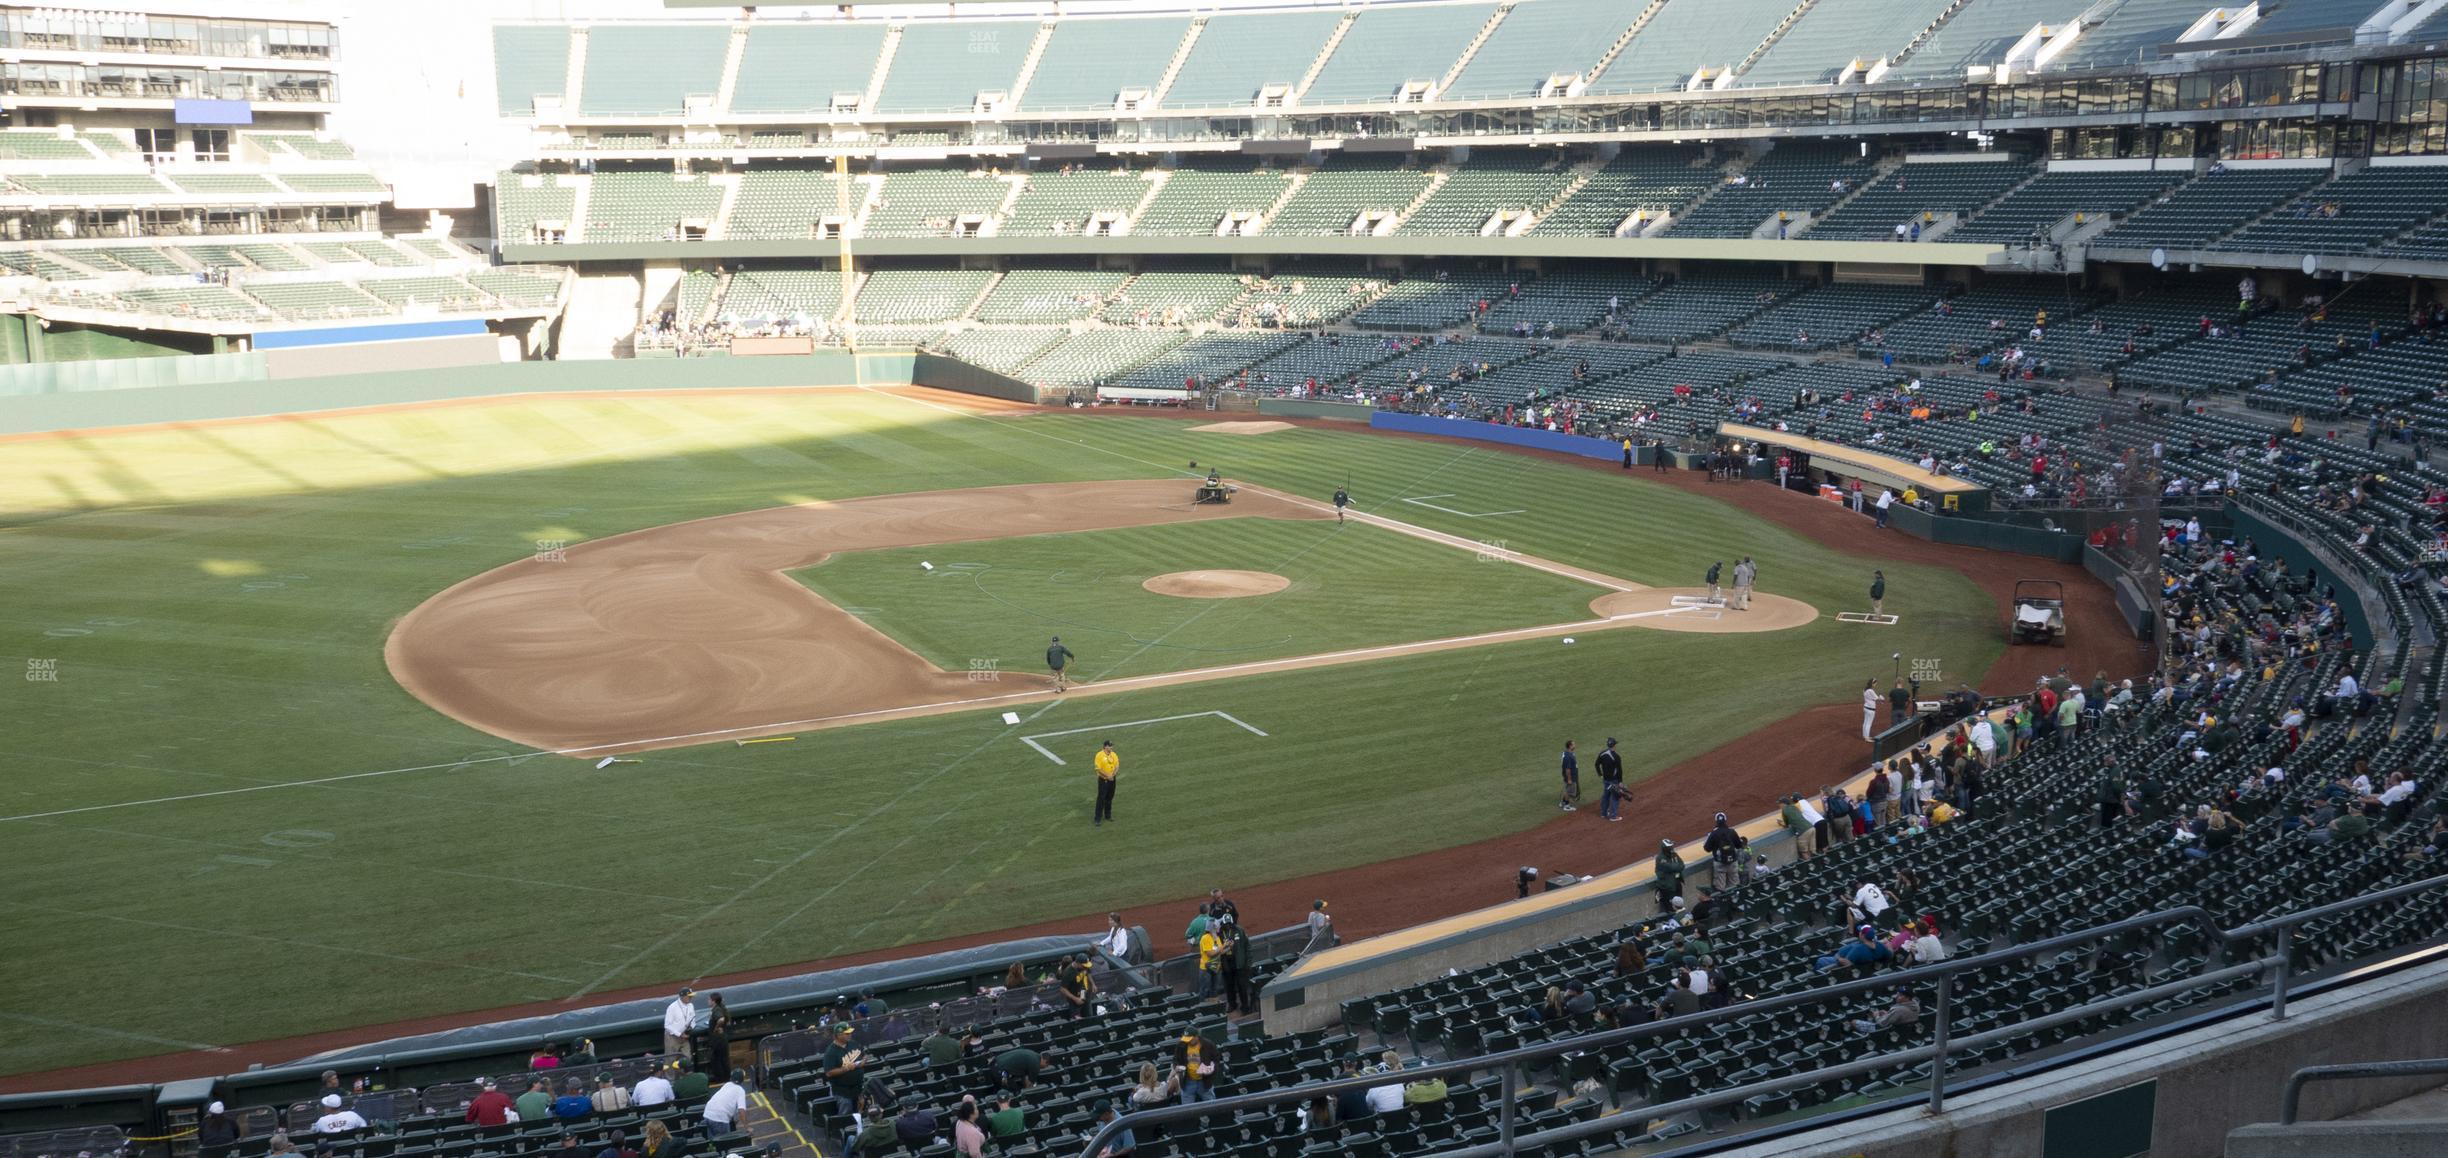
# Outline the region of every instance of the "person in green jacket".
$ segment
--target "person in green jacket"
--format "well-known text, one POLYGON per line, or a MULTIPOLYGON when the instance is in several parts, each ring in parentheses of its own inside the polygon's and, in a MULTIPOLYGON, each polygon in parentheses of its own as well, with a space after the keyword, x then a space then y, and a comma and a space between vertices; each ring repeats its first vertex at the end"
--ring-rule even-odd
POLYGON ((1780 814, 1780 824, 1786 830, 1794 845, 1797 861, 1807 854, 1807 839, 1811 836, 1812 826, 1802 813, 1796 796, 1788 795, 1783 802, 1780 814))
POLYGON ((534 1123, 550 1121, 550 1108, 552 1099, 543 1079, 532 1079, 527 1091, 514 1100, 514 1107, 522 1123, 534 1123))
POLYGON ((1654 862, 1657 902, 1661 913, 1674 911, 1674 902, 1682 896, 1684 876, 1684 863, 1676 853, 1672 840, 1662 840, 1654 862))
POLYGON ((1883 614, 1883 603, 1886 587, 1882 571, 1874 569, 1874 576, 1869 592, 1871 603, 1871 614, 1876 615, 1883 614))

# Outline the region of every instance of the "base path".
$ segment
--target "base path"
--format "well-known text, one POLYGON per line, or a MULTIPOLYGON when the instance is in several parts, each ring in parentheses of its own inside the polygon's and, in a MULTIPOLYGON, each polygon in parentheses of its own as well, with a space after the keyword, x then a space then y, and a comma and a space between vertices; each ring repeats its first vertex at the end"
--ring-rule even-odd
MULTIPOLYGON (((1229 505, 1193 505, 1186 480, 1135 480, 1012 486, 903 494, 759 510, 636 531, 571 547, 558 558, 520 560, 460 583, 427 600, 398 622, 384 649, 387 666, 401 685, 429 705, 472 727, 535 749, 587 758, 953 712, 1011 708, 1054 696, 1050 676, 1008 672, 990 686, 936 666, 789 576, 836 553, 1238 517, 1326 520, 1331 506, 1245 485, 1229 505)), ((1771 630, 1808 623, 1817 613, 1808 604, 1763 594, 1742 614, 1675 603, 1675 594, 1535 557, 1506 552, 1501 559, 1604 587, 1587 620, 1076 684, 1067 696, 1106 694, 1625 627, 1710 631, 1771 630)), ((1169 594, 1220 598, 1281 577, 1244 571, 1169 575, 1169 594)), ((1463 550, 1482 551, 1475 541, 1365 514, 1359 520, 1463 550)))

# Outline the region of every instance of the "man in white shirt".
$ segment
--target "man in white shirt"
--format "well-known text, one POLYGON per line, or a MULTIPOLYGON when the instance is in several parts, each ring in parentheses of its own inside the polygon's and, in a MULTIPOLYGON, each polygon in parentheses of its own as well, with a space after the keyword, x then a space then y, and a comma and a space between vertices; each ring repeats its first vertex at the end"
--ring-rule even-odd
POLYGON ((342 1098, 336 1094, 323 1096, 320 1103, 325 1112, 313 1125, 317 1134, 338 1134, 364 1129, 367 1125, 366 1120, 352 1110, 344 1109, 342 1098))
POLYGON ((1885 892, 1867 878, 1858 880, 1851 904, 1861 911, 1865 919, 1873 923, 1891 906, 1885 892))
POLYGON ((664 1072, 658 1069, 639 1081, 632 1092, 632 1104, 640 1109, 673 1102, 675 1094, 672 1084, 664 1072))
POLYGON ((2360 694, 2359 685, 2354 676, 2349 672, 2341 675, 2334 694, 2341 707, 2351 707, 2353 702, 2360 694))
POLYGON ((1864 715, 1862 730, 1862 738, 1866 741, 1872 741, 1875 722, 1880 702, 1880 697, 1875 687, 1875 680, 1866 682, 1862 695, 1864 715))
POLYGON ((1883 528, 1888 525, 1889 511, 1896 500, 1894 493, 1891 489, 1883 487, 1875 503, 1876 513, 1876 527, 1883 528))
POLYGON ((1994 764, 1996 748, 1996 737, 1992 721, 1984 714, 1976 717, 1976 721, 1971 730, 1971 742, 1978 753, 1982 767, 1989 767, 1994 764))
POLYGON ((716 1137, 732 1132, 739 1114, 747 1107, 747 1096, 743 1083, 743 1073, 733 1069, 728 1080, 714 1092, 704 1106, 702 1113, 706 1132, 709 1137, 716 1137))
POLYGON ((666 1055, 683 1057, 689 1054, 688 1038, 694 1023, 693 988, 684 986, 679 991, 675 1000, 667 1006, 664 1016, 663 1035, 663 1051, 666 1055))

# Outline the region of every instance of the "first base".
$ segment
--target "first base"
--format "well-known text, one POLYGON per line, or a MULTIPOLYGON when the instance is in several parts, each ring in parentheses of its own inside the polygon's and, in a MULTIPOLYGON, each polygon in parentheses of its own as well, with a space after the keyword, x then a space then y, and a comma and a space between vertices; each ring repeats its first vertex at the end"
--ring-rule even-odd
POLYGON ((934 569, 931 563, 932 562, 922 561, 921 566, 923 570, 931 571, 934 569))

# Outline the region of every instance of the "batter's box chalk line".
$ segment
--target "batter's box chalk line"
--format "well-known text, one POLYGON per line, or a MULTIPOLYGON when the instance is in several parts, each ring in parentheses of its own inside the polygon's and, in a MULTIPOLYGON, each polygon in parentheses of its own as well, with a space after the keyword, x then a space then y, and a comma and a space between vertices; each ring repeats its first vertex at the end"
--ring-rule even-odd
POLYGON ((1894 625, 1899 622, 1899 617, 1893 615, 1856 612, 1842 612, 1834 616, 1839 622, 1881 626, 1894 625))
POLYGON ((1670 597, 1670 601, 1673 605, 1685 607, 1724 607, 1724 599, 1706 596, 1692 595, 1676 595, 1670 597))
POLYGON ((1212 710, 1033 734, 1021 737, 1022 742, 1056 765, 1066 765, 1067 761, 1037 741, 1090 732, 1099 732, 1207 717, 1216 717, 1235 725, 1256 736, 1267 737, 1268 733, 1226 712, 1212 710))

